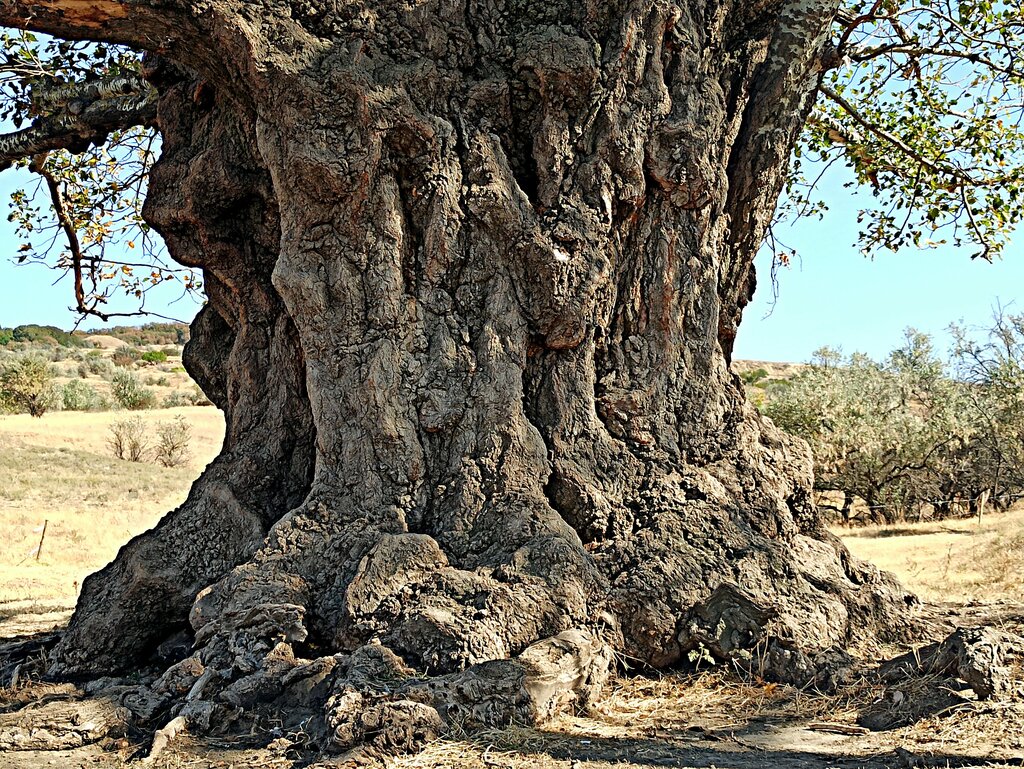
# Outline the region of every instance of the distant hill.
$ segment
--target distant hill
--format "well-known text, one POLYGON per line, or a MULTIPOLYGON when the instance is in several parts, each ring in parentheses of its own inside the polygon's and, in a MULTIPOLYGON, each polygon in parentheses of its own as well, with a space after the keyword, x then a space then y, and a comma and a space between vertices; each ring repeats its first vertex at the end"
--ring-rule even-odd
POLYGON ((182 345, 189 340, 189 325, 180 323, 151 323, 140 326, 121 326, 109 328, 95 329, 83 332, 83 336, 91 336, 112 337, 130 346, 167 345, 182 345))
POLYGON ((28 324, 10 328, 0 328, 0 345, 6 345, 10 343, 22 343, 35 346, 39 345, 69 347, 85 347, 89 346, 82 336, 68 332, 53 326, 28 324))
POLYGON ((808 367, 807 364, 785 363, 764 361, 736 360, 732 363, 732 369, 744 383, 748 398, 758 407, 763 404, 771 389, 777 387, 788 387, 791 380, 808 367))
POLYGON ((139 326, 122 326, 105 329, 68 332, 55 326, 32 324, 20 325, 14 328, 0 328, 0 347, 9 345, 38 347, 39 346, 77 348, 94 346, 109 347, 111 340, 115 340, 114 346, 121 344, 136 347, 182 345, 189 340, 189 328, 187 324, 169 323, 152 323, 139 326), (96 345, 89 337, 104 339, 104 344, 96 345))

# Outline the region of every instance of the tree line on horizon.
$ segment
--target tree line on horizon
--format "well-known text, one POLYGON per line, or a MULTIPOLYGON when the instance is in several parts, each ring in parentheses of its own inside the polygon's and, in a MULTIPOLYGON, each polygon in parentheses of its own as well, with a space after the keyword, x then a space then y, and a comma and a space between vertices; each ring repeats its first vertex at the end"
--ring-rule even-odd
POLYGON ((88 336, 101 335, 113 337, 127 345, 139 346, 152 345, 183 345, 189 339, 189 325, 184 323, 153 322, 137 326, 121 326, 67 331, 56 326, 44 324, 21 324, 12 328, 0 327, 0 347, 11 348, 38 346, 51 346, 87 348, 93 346, 87 341, 88 336))

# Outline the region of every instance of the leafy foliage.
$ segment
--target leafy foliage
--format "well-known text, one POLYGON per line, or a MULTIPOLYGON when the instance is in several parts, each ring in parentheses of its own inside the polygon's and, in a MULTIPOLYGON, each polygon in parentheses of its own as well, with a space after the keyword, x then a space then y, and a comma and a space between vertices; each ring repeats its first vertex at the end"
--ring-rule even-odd
POLYGON ((151 350, 142 353, 141 360, 148 363, 155 363, 166 362, 168 358, 167 353, 161 350, 151 350))
POLYGON ((53 385, 53 374, 49 362, 38 355, 19 355, 11 362, 6 364, 0 372, 0 406, 5 410, 17 412, 27 412, 34 417, 42 417, 46 412, 60 404, 55 397, 53 385))
MULTIPOLYGON (((129 126, 110 135, 106 144, 75 154, 62 150, 22 160, 16 165, 37 173, 37 181, 11 193, 10 219, 20 240, 16 262, 38 262, 66 273, 75 272, 76 250, 82 267, 84 292, 78 310, 108 318, 105 306, 117 291, 136 298, 143 307, 147 290, 168 281, 177 281, 185 292, 198 291, 202 285, 195 272, 170 263, 162 243, 143 220, 141 211, 150 170, 160 143, 154 130, 141 126, 129 126)), ((139 54, 120 46, 60 40, 27 32, 8 30, 0 34, 0 118, 18 127, 40 115, 41 96, 65 86, 122 75, 138 75, 141 66, 139 54)))
MULTIPOLYGON (((189 326, 182 323, 148 323, 141 326, 119 326, 102 329, 89 330, 86 334, 101 334, 114 337, 127 345, 139 347, 147 345, 184 345, 189 339, 189 326)), ((175 349, 172 353, 177 354, 175 349)))
POLYGON ((815 198, 815 183, 837 162, 851 169, 858 185, 875 199, 860 212, 860 246, 867 255, 879 248, 930 247, 947 244, 973 247, 975 256, 991 259, 1002 251, 1014 226, 1020 222, 1024 163, 1024 69, 1020 66, 1024 40, 1024 19, 1019 4, 973 0, 926 0, 916 3, 887 0, 860 0, 846 3, 836 22, 837 34, 821 93, 796 152, 785 212, 818 215, 828 206, 815 198))
POLYGON ((62 406, 64 411, 92 411, 102 409, 106 404, 104 400, 94 388, 80 379, 75 379, 66 383, 61 389, 62 406))
POLYGON ((965 393, 974 425, 971 439, 964 447, 966 471, 963 482, 970 492, 978 494, 985 489, 991 489, 993 503, 1006 507, 1024 491, 1024 315, 1009 315, 998 309, 989 328, 978 331, 959 326, 952 327, 955 342, 952 361, 954 376, 966 384, 965 393))
POLYGON ((135 373, 127 369, 120 368, 113 374, 111 392, 117 404, 122 408, 130 410, 141 410, 150 408, 155 405, 155 394, 144 387, 135 373))
POLYGON ((789 387, 769 390, 760 408, 778 425, 809 442, 815 459, 816 491, 841 493, 844 501, 839 511, 848 521, 855 498, 864 501, 872 518, 889 522, 926 515, 944 516, 963 511, 975 512, 983 493, 996 505, 1006 506, 1024 493, 1024 316, 1000 316, 979 342, 965 329, 953 328, 956 342, 949 365, 938 359, 927 336, 908 330, 905 343, 880 364, 858 353, 847 358, 827 348, 818 352, 812 364, 792 380, 789 387))
POLYGON ((12 342, 19 342, 37 346, 41 344, 52 345, 58 345, 62 347, 83 347, 88 346, 84 339, 54 326, 46 325, 27 324, 18 326, 12 329, 0 329, 0 345, 5 345, 12 342))

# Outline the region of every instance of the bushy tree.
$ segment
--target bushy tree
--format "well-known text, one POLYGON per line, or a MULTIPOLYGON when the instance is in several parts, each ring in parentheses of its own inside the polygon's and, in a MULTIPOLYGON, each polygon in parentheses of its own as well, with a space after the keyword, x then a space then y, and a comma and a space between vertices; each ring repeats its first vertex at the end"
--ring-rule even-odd
POLYGON ((50 364, 44 357, 34 354, 14 356, 13 361, 4 364, 0 373, 0 404, 7 410, 18 412, 28 412, 34 417, 41 417, 49 410, 59 403, 55 397, 53 385, 53 372, 50 364))
POLYGON ((811 365, 793 380, 790 387, 775 391, 762 407, 765 414, 784 429, 810 442, 815 460, 815 488, 820 491, 835 491, 843 494, 842 516, 848 521, 854 496, 864 501, 873 517, 891 522, 940 499, 940 486, 946 463, 965 440, 961 389, 946 376, 941 362, 934 354, 929 337, 909 330, 905 344, 893 352, 883 364, 858 353, 845 358, 832 349, 818 350, 811 365))
POLYGON ((155 396, 152 391, 145 388, 135 373, 128 369, 118 368, 113 375, 111 382, 111 391, 115 401, 121 408, 132 410, 140 410, 150 408, 155 404, 155 396))
POLYGON ((963 448, 962 459, 965 468, 961 483, 969 496, 974 500, 985 490, 995 507, 1006 507, 1024 494, 1024 315, 1007 313, 1000 309, 994 313, 993 322, 988 328, 970 329, 960 325, 952 326, 955 343, 953 354, 953 369, 956 377, 965 384, 963 392, 970 435, 963 448))

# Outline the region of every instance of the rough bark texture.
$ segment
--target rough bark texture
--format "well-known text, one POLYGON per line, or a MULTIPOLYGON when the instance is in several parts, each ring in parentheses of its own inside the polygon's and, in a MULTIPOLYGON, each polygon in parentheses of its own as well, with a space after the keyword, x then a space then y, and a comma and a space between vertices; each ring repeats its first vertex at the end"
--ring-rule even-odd
POLYGON ((846 643, 856 635, 900 628, 906 599, 894 582, 854 560, 823 528, 812 503, 808 449, 755 414, 728 365, 737 322, 753 288, 752 260, 774 208, 792 143, 809 107, 834 3, 818 0, 774 2, 529 0, 161 3, 73 2, 56 1, 31 22, 58 34, 108 36, 159 50, 176 64, 153 64, 165 153, 154 170, 146 212, 178 260, 204 268, 211 301, 195 322, 187 366, 229 419, 225 448, 183 505, 87 582, 70 630, 51 657, 54 674, 91 675, 134 667, 188 620, 196 649, 139 696, 138 712, 179 714, 196 729, 269 703, 317 716, 335 749, 366 740, 402 748, 451 726, 543 719, 562 707, 586 705, 619 653, 635 664, 671 666, 699 645, 724 658, 746 654, 773 636, 812 651, 846 643), (167 38, 133 39, 123 11, 167 38))

